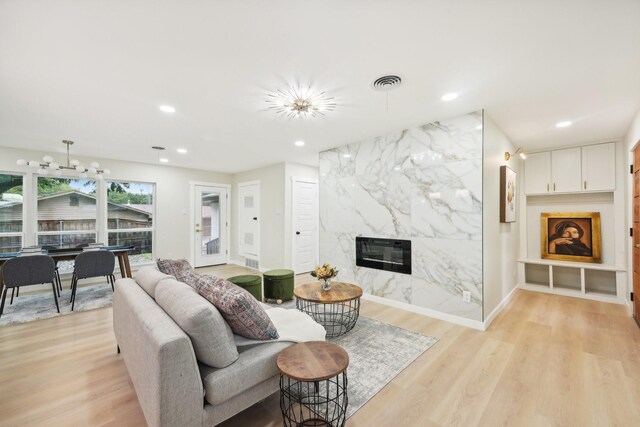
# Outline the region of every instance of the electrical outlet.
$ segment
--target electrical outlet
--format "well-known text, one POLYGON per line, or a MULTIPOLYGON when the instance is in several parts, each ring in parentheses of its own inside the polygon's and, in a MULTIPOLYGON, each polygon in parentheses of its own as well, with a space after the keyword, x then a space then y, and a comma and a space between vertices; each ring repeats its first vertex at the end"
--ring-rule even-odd
POLYGON ((471 303, 471 292, 469 291, 463 291, 463 302, 471 303))

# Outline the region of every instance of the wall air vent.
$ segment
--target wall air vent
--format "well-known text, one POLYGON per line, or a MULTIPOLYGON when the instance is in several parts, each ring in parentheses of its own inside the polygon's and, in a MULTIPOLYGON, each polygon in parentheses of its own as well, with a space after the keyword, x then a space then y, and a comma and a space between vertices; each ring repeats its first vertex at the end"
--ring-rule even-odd
POLYGON ((396 75, 387 75, 378 78, 374 80, 371 86, 374 90, 383 91, 387 91, 392 90, 398 88, 402 83, 402 78, 396 75))

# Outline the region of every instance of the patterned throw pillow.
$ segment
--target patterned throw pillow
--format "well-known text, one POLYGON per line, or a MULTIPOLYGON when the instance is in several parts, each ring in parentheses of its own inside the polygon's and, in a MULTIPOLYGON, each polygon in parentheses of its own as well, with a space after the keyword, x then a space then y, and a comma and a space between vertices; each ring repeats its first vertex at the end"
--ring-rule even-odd
POLYGON ((218 309, 235 334, 251 339, 260 340, 271 340, 279 337, 277 330, 261 305, 248 291, 224 279, 209 275, 202 275, 192 272, 187 279, 187 283, 196 289, 199 294, 210 302, 218 309))
POLYGON ((157 261, 158 268, 162 273, 174 276, 177 280, 185 283, 190 274, 195 273, 192 267, 186 259, 173 260, 169 259, 163 259, 159 258, 157 261))

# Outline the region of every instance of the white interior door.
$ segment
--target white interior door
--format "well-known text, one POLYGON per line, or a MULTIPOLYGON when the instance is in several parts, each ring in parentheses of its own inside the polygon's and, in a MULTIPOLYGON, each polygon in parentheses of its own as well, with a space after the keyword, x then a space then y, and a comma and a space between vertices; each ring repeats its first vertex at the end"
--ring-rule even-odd
POLYGON ((194 188, 195 192, 194 198, 195 202, 194 211, 194 266, 198 267, 226 263, 228 255, 227 229, 228 225, 227 218, 228 188, 224 187, 209 186, 196 184, 194 188))
POLYGON ((312 270, 318 263, 318 226, 319 222, 318 193, 318 186, 317 182, 313 182, 294 179, 292 189, 293 187, 293 216, 294 238, 293 251, 294 269, 296 274, 307 272, 312 270))
POLYGON ((259 219, 260 203, 259 197, 260 189, 260 182, 251 182, 238 184, 238 240, 239 254, 246 257, 250 257, 254 259, 259 259, 260 231, 260 217, 259 219))

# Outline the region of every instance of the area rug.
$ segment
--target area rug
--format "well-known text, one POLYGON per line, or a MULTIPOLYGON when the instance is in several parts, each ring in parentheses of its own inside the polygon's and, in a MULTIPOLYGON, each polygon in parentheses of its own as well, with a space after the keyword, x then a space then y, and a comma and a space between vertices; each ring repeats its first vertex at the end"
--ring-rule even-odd
MULTIPOLYGON (((348 380, 348 398, 347 419, 351 416, 409 365, 438 341, 436 338, 404 329, 364 316, 360 316, 354 328, 343 336, 328 340, 342 346, 349 355, 349 365, 347 370, 348 380)), ((295 308, 295 302, 291 301, 281 305, 282 308, 295 308)))
MULTIPOLYGON (((3 314, 0 318, 0 326, 23 323, 72 313, 70 300, 71 290, 65 287, 61 293, 58 301, 60 308, 60 314, 57 313, 52 291, 35 294, 22 294, 16 298, 11 306, 10 303, 11 290, 8 291, 3 314)), ((85 286, 80 286, 77 290, 74 312, 78 312, 110 306, 112 305, 112 289, 108 283, 85 286)))

